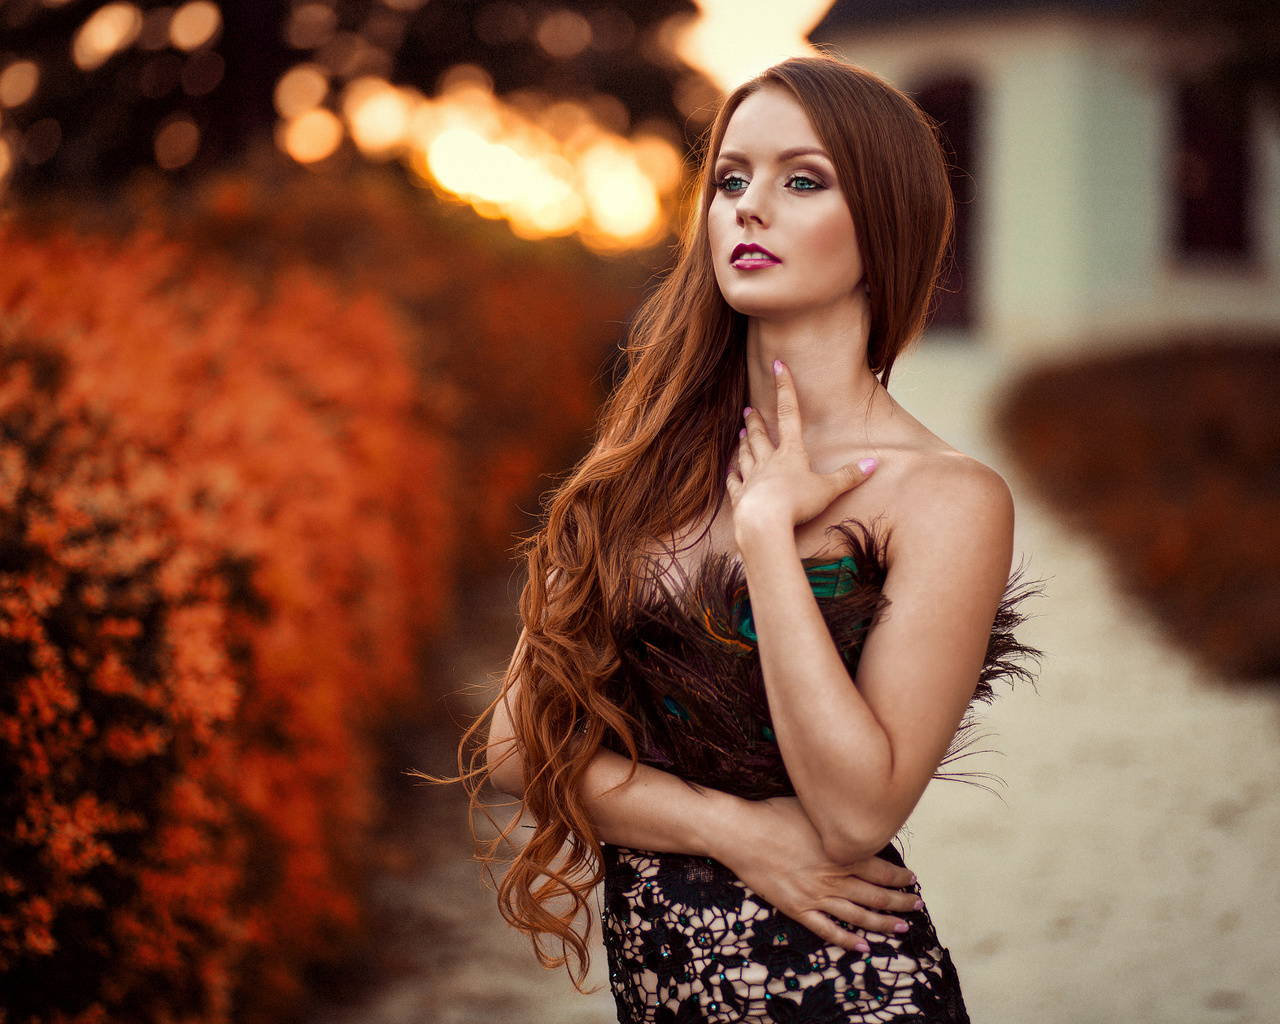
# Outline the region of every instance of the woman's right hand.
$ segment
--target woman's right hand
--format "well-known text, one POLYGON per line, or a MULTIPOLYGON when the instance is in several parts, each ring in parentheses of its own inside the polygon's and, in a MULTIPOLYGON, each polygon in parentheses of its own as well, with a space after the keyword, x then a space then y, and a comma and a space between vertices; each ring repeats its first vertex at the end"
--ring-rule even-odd
POLYGON ((725 837, 724 849, 718 857, 741 881, 792 919, 810 929, 824 941, 849 950, 869 952, 864 931, 890 935, 906 930, 906 922, 892 914, 921 909, 916 893, 908 889, 916 880, 911 871, 874 855, 852 864, 834 864, 824 853, 821 838, 796 798, 776 798, 748 803, 741 836, 725 837))

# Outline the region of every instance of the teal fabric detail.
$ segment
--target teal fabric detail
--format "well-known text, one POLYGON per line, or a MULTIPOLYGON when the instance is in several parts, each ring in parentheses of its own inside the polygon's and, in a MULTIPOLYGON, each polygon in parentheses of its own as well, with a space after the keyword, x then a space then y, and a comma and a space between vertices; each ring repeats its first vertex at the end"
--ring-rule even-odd
MULTIPOLYGON (((852 591, 856 585, 855 577, 857 570, 856 562, 850 555, 836 561, 810 565, 805 568, 813 593, 820 598, 840 597, 852 591)), ((744 638, 752 642, 758 642, 749 596, 744 596, 739 606, 738 632, 744 638)))

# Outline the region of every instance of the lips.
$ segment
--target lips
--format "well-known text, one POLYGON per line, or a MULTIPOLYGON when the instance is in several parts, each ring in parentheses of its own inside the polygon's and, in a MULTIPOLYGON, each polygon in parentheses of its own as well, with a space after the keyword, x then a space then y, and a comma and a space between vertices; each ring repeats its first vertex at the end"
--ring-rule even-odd
POLYGON ((743 243, 734 247, 731 255, 730 264, 736 269, 754 269, 775 266, 782 262, 779 258, 758 244, 752 243, 743 243))

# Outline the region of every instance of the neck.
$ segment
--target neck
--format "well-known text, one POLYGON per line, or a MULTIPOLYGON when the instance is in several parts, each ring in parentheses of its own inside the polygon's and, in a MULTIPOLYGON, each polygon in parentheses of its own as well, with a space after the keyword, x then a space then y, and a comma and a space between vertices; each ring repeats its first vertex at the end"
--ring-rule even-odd
POLYGON ((777 441, 776 389, 772 367, 775 359, 781 360, 790 370, 795 382, 806 443, 811 452, 822 447, 827 439, 845 437, 851 409, 870 409, 887 396, 867 365, 868 316, 826 318, 812 317, 783 320, 751 318, 748 323, 746 350, 749 404, 761 414, 772 437, 777 441))

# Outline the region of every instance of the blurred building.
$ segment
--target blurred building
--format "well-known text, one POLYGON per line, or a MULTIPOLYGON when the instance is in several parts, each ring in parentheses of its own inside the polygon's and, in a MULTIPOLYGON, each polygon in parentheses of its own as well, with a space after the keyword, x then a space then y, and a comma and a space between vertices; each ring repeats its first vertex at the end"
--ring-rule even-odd
POLYGON ((1172 20, 1141 16, 1135 0, 838 0, 810 38, 833 47, 850 62, 879 73, 910 93, 943 126, 953 157, 958 210, 956 260, 934 323, 936 328, 972 333, 1011 351, 1051 350, 1207 327, 1280 328, 1280 119, 1277 104, 1241 91, 1206 90, 1199 83, 1214 41, 1172 20))

